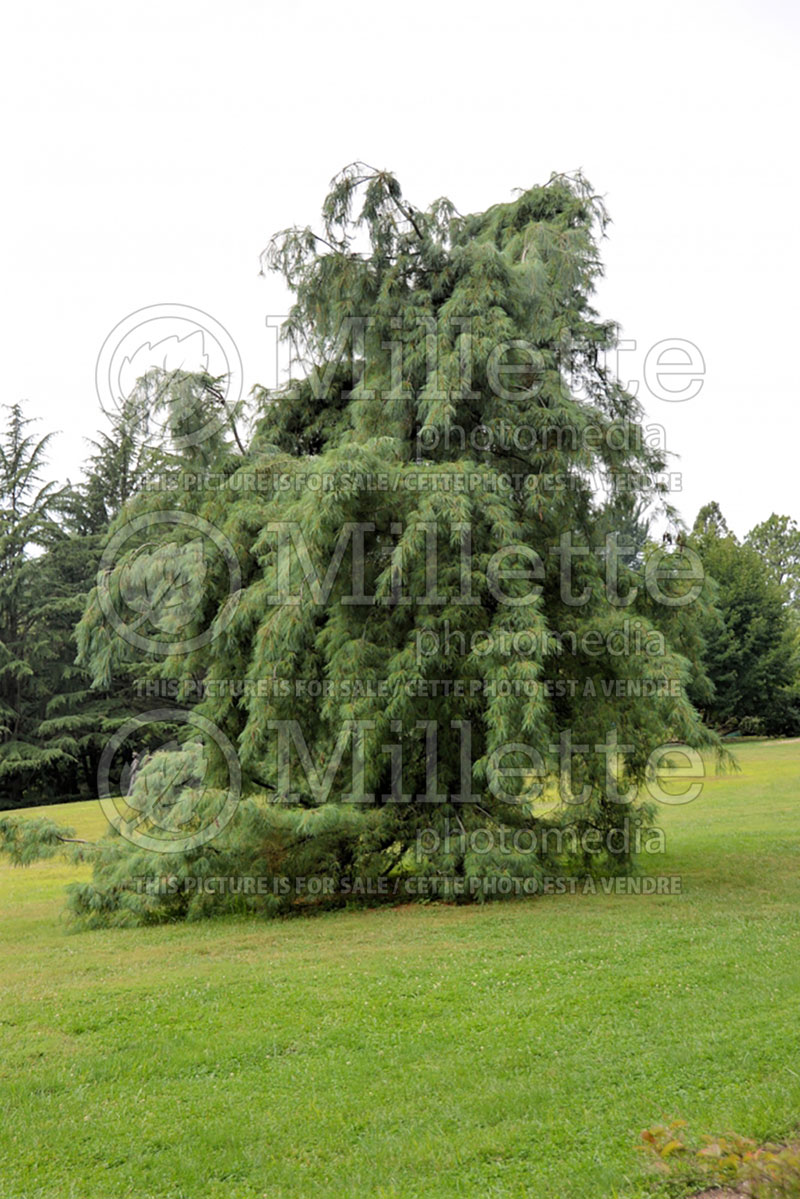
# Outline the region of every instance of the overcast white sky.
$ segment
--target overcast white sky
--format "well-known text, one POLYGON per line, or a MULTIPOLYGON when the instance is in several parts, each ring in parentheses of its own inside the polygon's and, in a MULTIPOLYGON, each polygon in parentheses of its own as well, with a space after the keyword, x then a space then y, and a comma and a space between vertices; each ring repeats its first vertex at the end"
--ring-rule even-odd
POLYGON ((649 419, 666 427, 669 447, 679 453, 684 489, 672 497, 690 523, 699 505, 715 497, 740 536, 774 510, 800 517, 797 340, 800 176, 796 75, 800 21, 791 0, 538 3, 338 3, 171 0, 34 2, 5 9, 1 84, 6 125, 2 236, 4 403, 24 398, 45 429, 61 429, 52 452, 53 477, 75 476, 100 419, 94 368, 105 337, 126 315, 151 304, 181 303, 203 309, 227 327, 241 352, 245 386, 269 381, 270 353, 265 317, 285 311, 286 299, 278 280, 258 278, 258 255, 273 231, 316 219, 330 176, 355 157, 395 171, 412 203, 421 207, 444 193, 463 211, 480 209, 559 171, 581 167, 607 201, 613 218, 599 305, 639 347, 623 359, 628 378, 641 378, 644 353, 657 341, 680 336, 698 345, 708 368, 700 395, 682 404, 644 394, 649 419))

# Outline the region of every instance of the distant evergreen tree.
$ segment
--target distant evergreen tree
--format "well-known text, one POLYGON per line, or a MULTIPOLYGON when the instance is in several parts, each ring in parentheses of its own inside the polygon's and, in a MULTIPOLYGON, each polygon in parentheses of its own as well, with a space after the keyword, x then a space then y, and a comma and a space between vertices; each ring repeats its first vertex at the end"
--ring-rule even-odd
POLYGON ((701 704, 709 721, 722 731, 759 732, 771 735, 800 733, 800 701, 798 648, 786 604, 786 583, 775 561, 771 562, 757 536, 741 545, 728 527, 716 503, 701 508, 693 529, 692 540, 716 586, 716 611, 705 620, 705 668, 713 686, 713 698, 701 704))
POLYGON ((75 663, 77 648, 75 629, 96 579, 109 519, 145 480, 145 456, 133 438, 126 444, 124 426, 101 438, 88 464, 86 479, 76 486, 41 485, 50 435, 37 441, 28 431, 32 423, 17 404, 10 409, 5 439, 0 446, 2 529, 0 577, 2 600, 0 698, 4 720, 0 748, 0 809, 91 797, 97 795, 97 768, 104 747, 119 725, 140 707, 128 678, 111 680, 105 688, 92 689, 87 671, 75 663))
POLYGON ((91 451, 84 470, 85 479, 72 490, 73 501, 68 508, 71 523, 76 532, 84 534, 104 533, 113 519, 133 495, 144 486, 157 469, 158 453, 149 430, 143 405, 135 395, 125 401, 112 421, 111 430, 99 432, 96 439, 90 441, 91 451))
POLYGON ((25 417, 20 403, 5 407, 8 414, 5 429, 0 440, 0 807, 20 806, 29 794, 40 794, 45 781, 67 763, 63 749, 56 745, 42 745, 37 734, 42 701, 47 692, 46 667, 52 644, 45 607, 47 596, 38 555, 50 552, 63 536, 55 516, 61 493, 54 482, 41 482, 50 434, 37 440, 29 430, 34 421, 25 417))

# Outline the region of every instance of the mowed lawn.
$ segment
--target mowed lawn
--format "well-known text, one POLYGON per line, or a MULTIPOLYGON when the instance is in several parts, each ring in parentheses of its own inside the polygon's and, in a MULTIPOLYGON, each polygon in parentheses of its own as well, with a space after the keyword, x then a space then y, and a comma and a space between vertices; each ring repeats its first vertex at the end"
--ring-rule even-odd
MULTIPOLYGON (((669 852, 649 860, 650 872, 682 875, 681 895, 559 895, 479 906, 414 906, 280 922, 238 919, 147 929, 73 933, 61 914, 64 885, 77 872, 54 862, 0 872, 0 1197, 19 1199, 222 1199, 461 1196, 590 1199, 652 1195, 656 1187, 635 1144, 643 1126, 682 1116, 697 1133, 734 1131, 759 1138, 780 1137, 800 1124, 800 742, 744 744, 738 751, 742 773, 710 778, 694 803, 660 810, 669 852)), ((89 804, 48 810, 90 834, 103 828, 99 810, 89 804)))

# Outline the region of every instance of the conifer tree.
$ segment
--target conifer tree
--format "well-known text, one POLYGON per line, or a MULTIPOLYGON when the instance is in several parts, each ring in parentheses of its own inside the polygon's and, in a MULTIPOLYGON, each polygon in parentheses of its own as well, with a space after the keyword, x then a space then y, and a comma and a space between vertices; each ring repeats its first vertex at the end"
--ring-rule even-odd
MULTIPOLYGON (((141 492, 124 508, 115 527, 151 514, 152 522, 98 582, 78 631, 81 659, 101 686, 138 653, 108 620, 105 599, 165 596, 164 578, 188 553, 198 519, 216 528, 235 552, 239 576, 233 593, 222 570, 206 571, 201 592, 181 612, 181 636, 149 605, 156 653, 143 654, 150 672, 204 687, 197 711, 237 747, 245 799, 214 843, 170 855, 174 874, 220 870, 273 875, 408 879, 418 874, 473 884, 492 876, 538 879, 545 868, 618 872, 630 864, 630 844, 617 834, 650 818, 640 797, 665 741, 713 745, 686 693, 699 667, 696 626, 708 595, 693 551, 680 543, 666 550, 647 541, 642 511, 661 502, 662 450, 648 443, 639 406, 604 366, 617 331, 591 307, 607 214, 583 176, 558 176, 484 212, 464 217, 445 199, 424 210, 409 205, 393 175, 355 163, 334 180, 319 230, 289 229, 271 240, 263 264, 282 273, 296 297, 286 330, 299 362, 298 376, 280 392, 260 392, 263 415, 247 447, 224 428, 182 459, 224 481, 212 487, 187 486, 180 451, 170 505, 192 517, 181 534, 154 526, 160 497, 141 492), (508 849, 507 834, 532 834, 536 852, 508 849), (544 832, 570 830, 573 840, 549 849, 544 832)), ((114 842, 100 851, 95 882, 75 892, 76 911, 123 918, 196 913, 224 899, 141 896, 133 882, 154 865, 138 850, 114 842)), ((181 827, 202 822, 227 786, 225 763, 209 743, 210 786, 179 799, 181 827)), ((243 902, 281 911, 293 902, 274 891, 243 902)), ((203 391, 186 378, 176 404, 203 391)))
POLYGON ((800 729, 800 648, 791 609, 792 541, 781 547, 781 533, 791 534, 788 520, 782 529, 777 517, 755 528, 742 545, 730 530, 716 502, 702 507, 693 527, 693 541, 714 584, 714 607, 703 620, 704 656, 712 691, 703 697, 695 696, 710 723, 724 733, 795 735, 800 729))
POLYGON ((28 431, 31 423, 19 405, 10 408, 6 436, 0 450, 2 464, 3 594, 2 652, 5 658, 0 686, 6 719, 0 751, 0 808, 65 801, 96 796, 98 762, 109 737, 137 706, 128 686, 117 677, 108 687, 92 689, 87 671, 76 664, 75 629, 96 576, 110 516, 131 496, 142 481, 142 455, 120 427, 95 446, 83 483, 57 488, 53 482, 41 487, 50 435, 38 440, 28 431))
POLYGON ((32 420, 25 417, 21 404, 6 407, 8 415, 0 447, 0 807, 20 806, 30 786, 65 762, 63 750, 55 745, 42 746, 36 736, 44 683, 41 670, 51 640, 42 608, 45 597, 36 551, 45 555, 62 537, 55 515, 61 493, 54 482, 41 482, 50 435, 37 439, 30 430, 32 420))

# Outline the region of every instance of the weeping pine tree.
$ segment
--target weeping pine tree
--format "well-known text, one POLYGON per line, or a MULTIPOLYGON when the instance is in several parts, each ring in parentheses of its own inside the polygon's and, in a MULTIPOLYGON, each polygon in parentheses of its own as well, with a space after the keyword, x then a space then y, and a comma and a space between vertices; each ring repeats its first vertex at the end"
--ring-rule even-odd
MULTIPOLYGON (((198 701, 193 710, 235 747, 243 791, 234 815, 214 838, 158 857, 116 837, 96 849, 95 880, 72 894, 75 910, 104 919, 165 918, 238 904, 278 913, 298 905, 297 878, 330 879, 329 902, 344 902, 354 878, 389 881, 388 894, 410 893, 421 876, 440 894, 490 895, 492 878, 539 881, 544 873, 617 873, 630 868, 633 834, 652 819, 647 790, 666 742, 713 745, 686 695, 687 684, 701 682, 699 621, 707 593, 682 542, 666 551, 647 541, 643 511, 665 502, 659 480, 665 447, 650 442, 639 405, 604 366, 616 329, 591 308, 607 212, 582 175, 556 177, 482 213, 463 216, 445 199, 422 211, 406 202, 393 175, 354 163, 332 182, 319 231, 293 228, 273 237, 263 257, 265 268, 279 271, 296 296, 284 333, 295 354, 296 378, 279 390, 256 392, 260 415, 246 444, 223 428, 192 451, 192 485, 176 454, 168 506, 192 516, 185 529, 147 527, 165 497, 145 491, 130 500, 111 532, 136 519, 143 527, 91 597, 79 631, 82 659, 102 686, 137 653, 150 675, 180 680, 198 701), (166 643, 157 655, 133 648, 109 622, 100 591, 122 592, 133 577, 149 596, 157 594, 165 566, 187 553, 201 519, 234 548, 240 575, 233 595, 223 572, 206 571, 202 594, 183 607, 180 649, 168 621, 151 631, 166 643), (239 874, 268 879, 264 892, 230 895, 179 887, 151 894, 135 880, 167 872, 173 879, 239 874), (217 482, 198 487, 198 469, 217 482)), ((230 768, 212 737, 206 746, 207 783, 179 797, 181 828, 204 828, 225 796, 230 768)), ((148 802, 133 789, 139 814, 148 802)))

